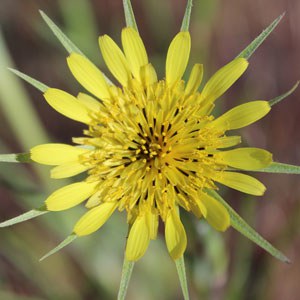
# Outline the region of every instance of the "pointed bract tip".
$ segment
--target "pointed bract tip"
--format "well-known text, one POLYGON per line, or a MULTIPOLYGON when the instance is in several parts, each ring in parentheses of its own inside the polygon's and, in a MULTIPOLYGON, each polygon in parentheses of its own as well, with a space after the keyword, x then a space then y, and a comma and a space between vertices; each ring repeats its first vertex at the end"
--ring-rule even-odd
POLYGON ((285 257, 284 258, 283 262, 287 264, 292 264, 292 262, 289 258, 285 257))
POLYGON ((281 20, 286 14, 286 11, 284 11, 280 16, 281 20))
POLYGON ((15 69, 10 67, 7 67, 7 69, 11 72, 15 74, 19 71, 15 69))
POLYGON ((40 262, 44 260, 50 256, 56 253, 68 245, 72 242, 77 238, 77 235, 74 233, 73 233, 70 235, 63 241, 57 246, 53 249, 49 251, 49 252, 39 259, 39 263, 40 262))
POLYGON ((24 213, 20 215, 5 221, 0 223, 0 228, 2 228, 14 225, 19 223, 24 222, 39 216, 45 214, 49 212, 50 211, 45 210, 43 205, 43 207, 42 208, 34 209, 24 213))

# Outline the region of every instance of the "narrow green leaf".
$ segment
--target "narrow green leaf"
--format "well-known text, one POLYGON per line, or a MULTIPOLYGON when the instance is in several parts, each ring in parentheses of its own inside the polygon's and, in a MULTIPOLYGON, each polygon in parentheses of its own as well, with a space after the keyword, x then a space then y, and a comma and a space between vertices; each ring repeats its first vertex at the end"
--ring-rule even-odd
POLYGON ((127 261, 125 257, 124 259, 122 271, 121 280, 119 289, 118 296, 117 300, 125 300, 126 295, 129 284, 134 265, 134 262, 132 261, 127 261))
POLYGON ((231 222, 232 227, 234 228, 249 239, 265 250, 270 254, 281 261, 286 263, 290 263, 290 260, 282 253, 273 246, 266 240, 261 236, 242 219, 227 203, 220 195, 213 190, 206 189, 207 193, 209 194, 224 205, 224 206, 228 211, 230 216, 231 222))
POLYGON ((270 24, 259 36, 250 43, 250 45, 245 48, 237 57, 238 58, 242 58, 249 59, 252 55, 257 49, 265 40, 277 26, 283 17, 284 17, 285 13, 284 13, 281 15, 270 24))
POLYGON ((182 24, 181 29, 181 31, 189 31, 190 19, 193 3, 192 5, 192 0, 187 0, 187 3, 185 13, 182 24))
POLYGON ((34 218, 41 215, 48 213, 49 211, 46 210, 45 207, 41 207, 43 208, 35 209, 31 210, 23 214, 8 220, 1 223, 0 224, 0 228, 2 228, 10 226, 26 221, 34 218))
POLYGON ((272 106, 278 103, 283 100, 294 92, 297 88, 300 82, 300 81, 297 81, 296 83, 290 90, 283 94, 270 100, 269 101, 270 106, 272 106))
POLYGON ((36 88, 42 92, 45 92, 49 87, 46 85, 31 77, 17 70, 10 68, 8 68, 8 69, 19 77, 21 78, 36 88))
POLYGON ((43 261, 45 259, 61 250, 61 249, 65 247, 75 240, 77 237, 77 235, 76 234, 72 234, 70 235, 56 247, 50 251, 41 258, 40 257, 39 261, 43 261))
POLYGON ((300 166, 293 165, 281 163, 276 162, 272 162, 269 167, 262 169, 254 171, 256 172, 275 173, 288 174, 300 174, 300 166))
POLYGON ((189 300, 188 284, 187 283, 186 273, 184 260, 184 256, 182 256, 182 257, 176 260, 175 262, 177 270, 177 271, 179 278, 182 291, 184 298, 184 300, 189 300))
POLYGON ((126 25, 127 27, 131 27, 138 31, 138 29, 135 18, 131 3, 131 1, 129 0, 123 0, 123 4, 125 17, 126 25))
POLYGON ((53 21, 41 10, 40 9, 40 13, 42 17, 51 30, 61 43, 68 52, 70 54, 74 52, 84 55, 82 53, 76 45, 67 37, 53 21))
POLYGON ((0 154, 0 162, 17 163, 25 163, 32 162, 31 158, 30 157, 30 153, 20 153, 18 154, 0 154))

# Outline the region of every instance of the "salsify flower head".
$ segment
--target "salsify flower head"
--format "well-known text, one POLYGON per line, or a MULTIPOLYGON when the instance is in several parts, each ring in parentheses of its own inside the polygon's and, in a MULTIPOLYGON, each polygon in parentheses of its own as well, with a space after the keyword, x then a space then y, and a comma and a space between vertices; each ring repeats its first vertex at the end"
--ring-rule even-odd
POLYGON ((115 210, 126 211, 129 231, 126 249, 126 260, 137 261, 145 252, 151 239, 156 239, 160 219, 164 223, 166 244, 171 257, 175 260, 183 256, 187 244, 186 232, 178 214, 182 208, 199 218, 203 217, 217 230, 224 231, 231 225, 228 210, 207 191, 218 190, 216 182, 245 193, 259 196, 264 194, 265 186, 255 178, 239 172, 242 170, 257 170, 269 166, 272 161, 272 155, 266 150, 255 148, 232 148, 241 142, 240 136, 232 135, 231 131, 247 126, 265 116, 270 110, 270 104, 266 101, 253 101, 239 105, 216 118, 212 114, 217 98, 223 95, 246 70, 249 62, 243 58, 236 58, 216 72, 207 82, 199 93, 199 88, 203 75, 203 65, 195 64, 186 82, 182 79, 188 63, 191 45, 191 38, 188 31, 181 31, 174 38, 169 47, 166 59, 165 77, 159 80, 153 66, 149 61, 143 42, 139 34, 134 28, 127 27, 122 30, 122 50, 107 34, 99 38, 100 51, 108 68, 120 85, 115 85, 106 79, 102 72, 84 56, 78 53, 72 53, 67 59, 68 66, 76 79, 91 95, 81 93, 76 97, 59 89, 49 88, 44 93, 45 100, 57 111, 67 117, 84 124, 83 136, 73 138, 74 145, 58 144, 42 144, 31 149, 31 159, 39 163, 56 166, 51 170, 51 178, 66 178, 85 172, 87 177, 83 180, 66 186, 57 190, 46 199, 45 203, 47 211, 59 211, 71 208, 87 200, 86 205, 88 210, 75 225, 73 231, 78 237, 91 234, 101 227, 109 218, 115 210))
POLYGON ((72 234, 56 247, 44 256, 41 260, 58 251, 78 237, 88 235, 99 229, 116 210, 125 211, 127 215, 128 235, 118 299, 124 299, 135 260, 143 257, 151 240, 157 237, 159 221, 164 224, 166 245, 171 256, 175 261, 184 297, 189 300, 183 255, 187 246, 187 236, 180 217, 180 210, 184 210, 199 218, 203 218, 218 231, 225 231, 229 226, 233 227, 279 260, 289 262, 288 258, 275 248, 244 221, 217 192, 219 184, 256 196, 263 195, 266 188, 261 182, 242 171, 300 174, 300 166, 273 162, 271 153, 263 149, 236 146, 241 143, 241 137, 235 134, 235 130, 245 127, 264 117, 274 105, 287 97, 297 88, 299 81, 288 92, 268 101, 257 100, 240 104, 216 118, 214 111, 215 102, 238 80, 248 67, 248 59, 275 28, 283 17, 279 16, 248 46, 233 60, 219 70, 200 88, 203 76, 203 67, 200 63, 193 66, 187 80, 182 80, 190 57, 191 39, 188 30, 193 0, 188 0, 181 30, 171 41, 166 57, 165 74, 160 80, 149 59, 143 42, 138 32, 130 1, 123 0, 127 27, 121 32, 122 50, 107 34, 99 38, 100 51, 110 72, 119 83, 113 84, 61 31, 42 11, 42 17, 70 54, 67 63, 72 74, 88 93, 81 93, 76 97, 64 91, 52 88, 16 70, 12 71, 44 93, 44 98, 56 111, 69 118, 84 124, 82 136, 73 137, 72 145, 54 143, 34 146, 29 153, 13 154, 0 154, 0 162, 28 162, 32 160, 41 164, 54 166, 51 170, 51 177, 57 179, 72 177, 82 173, 81 180, 58 189, 47 198, 44 206, 0 223, 0 227, 6 227, 33 218, 51 211, 60 211, 69 209, 84 202, 87 210, 74 226, 72 234))

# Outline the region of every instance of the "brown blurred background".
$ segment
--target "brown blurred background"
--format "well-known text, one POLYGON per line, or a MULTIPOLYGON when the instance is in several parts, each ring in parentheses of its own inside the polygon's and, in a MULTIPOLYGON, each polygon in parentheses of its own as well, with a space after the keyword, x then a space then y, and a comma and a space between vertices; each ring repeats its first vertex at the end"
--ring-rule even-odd
MULTIPOLYGON (((0 0, 0 153, 22 152, 37 144, 47 141, 71 143, 71 137, 80 135, 82 127, 55 112, 45 102, 39 91, 10 75, 6 68, 12 66, 50 86, 60 88, 76 94, 80 89, 67 68, 65 61, 67 54, 42 20, 38 10, 41 9, 58 24, 80 49, 105 71, 105 67, 98 50, 97 36, 107 33, 119 42, 124 20, 121 0, 0 0), (7 48, 11 57, 6 56, 7 48)), ((242 195, 237 192, 224 189, 224 197, 255 229, 292 260, 291 266, 281 263, 230 228, 226 234, 216 233, 203 222, 185 218, 189 241, 186 257, 191 299, 234 299, 298 300, 300 293, 300 223, 300 175, 256 174, 268 187, 266 194, 261 198, 242 195)), ((90 237, 80 239, 58 254, 41 263, 37 259, 66 237, 83 210, 75 207, 74 211, 48 215, 10 228, 1 229, 0 240, 0 299, 92 299, 102 299, 107 300, 116 298, 121 271, 126 232, 124 215, 117 215, 102 229, 90 237)), ((269 100, 289 90, 300 77, 300 2, 296 0, 195 0, 191 24, 192 52, 189 68, 196 62, 204 63, 206 79, 220 67, 232 59, 278 16, 286 11, 286 15, 278 27, 252 57, 248 71, 219 103, 219 110, 223 111, 245 101, 262 99, 269 100)), ((275 161, 300 165, 300 110, 298 89, 293 95, 274 107, 269 115, 259 122, 240 131, 245 144, 268 149, 273 153, 275 161)), ((154 0, 132 1, 141 35, 146 45, 151 60, 162 78, 166 52, 171 39, 179 31, 186 1, 172 0, 158 1, 154 0)), ((8 219, 32 208, 40 206, 48 193, 58 185, 47 179, 46 168, 41 169, 34 165, 30 166, 1 164, 0 169, 1 192, 0 207, 0 220, 8 219)), ((175 270, 161 239, 152 243, 145 257, 136 265, 129 290, 128 299, 182 299, 175 270)))

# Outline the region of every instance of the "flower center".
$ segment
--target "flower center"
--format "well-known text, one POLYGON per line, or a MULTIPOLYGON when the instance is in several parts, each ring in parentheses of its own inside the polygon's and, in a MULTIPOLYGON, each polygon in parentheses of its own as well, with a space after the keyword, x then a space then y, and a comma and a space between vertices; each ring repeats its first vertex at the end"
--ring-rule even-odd
POLYGON ((125 207, 129 211, 146 203, 151 207, 159 210, 159 214, 164 217, 168 208, 173 206, 175 201, 183 206, 188 210, 192 209, 198 192, 207 187, 213 188, 214 184, 206 175, 206 170, 215 167, 213 155, 205 150, 216 138, 213 132, 202 128, 212 118, 205 115, 199 115, 199 105, 196 100, 197 94, 190 96, 184 95, 184 86, 181 82, 172 89, 166 88, 164 81, 160 81, 146 90, 140 89, 114 89, 112 100, 103 103, 101 110, 94 115, 94 122, 86 133, 87 137, 83 143, 95 146, 95 151, 85 160, 91 167, 89 173, 89 180, 100 181, 101 190, 109 194, 101 194, 102 201, 120 201, 119 209, 125 207))

